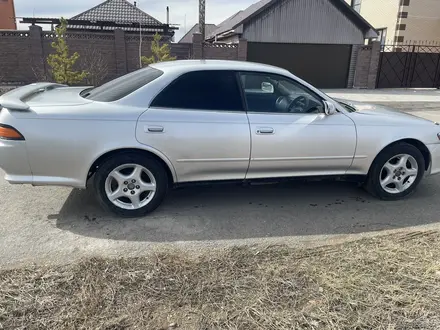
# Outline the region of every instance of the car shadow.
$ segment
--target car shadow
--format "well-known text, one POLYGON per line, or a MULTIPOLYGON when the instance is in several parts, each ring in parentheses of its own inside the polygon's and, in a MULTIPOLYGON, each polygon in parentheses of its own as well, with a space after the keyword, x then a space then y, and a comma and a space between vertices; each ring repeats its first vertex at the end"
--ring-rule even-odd
POLYGON ((48 217, 56 220, 56 226, 60 229, 86 236, 116 240, 161 242, 205 240, 218 240, 306 235, 357 233, 407 227, 438 222, 438 203, 440 192, 438 181, 425 180, 414 195, 407 199, 394 202, 386 202, 375 199, 352 183, 327 181, 315 182, 293 182, 271 185, 242 186, 232 185, 191 187, 173 190, 160 208, 148 216, 135 219, 124 219, 118 218, 101 210, 92 192, 73 189, 58 215, 57 213, 48 217))

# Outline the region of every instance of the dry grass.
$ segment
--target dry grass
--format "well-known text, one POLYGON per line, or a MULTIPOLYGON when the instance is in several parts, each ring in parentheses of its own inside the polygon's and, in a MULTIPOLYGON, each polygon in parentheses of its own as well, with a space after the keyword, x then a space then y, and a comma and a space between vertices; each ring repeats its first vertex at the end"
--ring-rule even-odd
POLYGON ((19 269, 0 272, 0 325, 5 329, 164 329, 171 327, 181 329, 433 329, 440 329, 440 233, 429 232, 386 237, 309 250, 290 249, 285 246, 237 248, 215 253, 211 251, 196 259, 180 254, 166 253, 145 258, 115 259, 93 259, 67 266, 47 268, 19 269))

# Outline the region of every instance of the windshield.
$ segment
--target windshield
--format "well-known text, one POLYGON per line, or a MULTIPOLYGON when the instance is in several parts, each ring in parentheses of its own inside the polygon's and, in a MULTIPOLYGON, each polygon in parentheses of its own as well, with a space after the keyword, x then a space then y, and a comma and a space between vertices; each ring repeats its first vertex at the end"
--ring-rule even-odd
POLYGON ((110 102, 118 100, 130 94, 136 90, 142 87, 161 76, 163 72, 157 69, 150 67, 146 67, 146 68, 138 70, 129 74, 122 76, 106 83, 98 87, 84 90, 80 94, 82 97, 96 101, 106 102, 110 102))
POLYGON ((346 110, 347 111, 351 113, 354 112, 358 111, 357 110, 354 106, 347 103, 341 101, 337 101, 333 99, 335 101, 345 108, 346 110))
POLYGON ((341 100, 330 97, 327 93, 324 93, 321 89, 321 93, 322 93, 335 102, 339 104, 348 112, 353 113, 351 112, 356 112, 357 110, 354 105, 351 104, 347 101, 345 102, 341 100))

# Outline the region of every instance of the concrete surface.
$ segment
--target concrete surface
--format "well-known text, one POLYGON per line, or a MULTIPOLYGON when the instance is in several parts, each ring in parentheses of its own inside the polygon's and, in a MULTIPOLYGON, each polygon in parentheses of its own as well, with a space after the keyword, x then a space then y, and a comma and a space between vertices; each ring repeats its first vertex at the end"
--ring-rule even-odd
POLYGON ((440 90, 436 89, 425 89, 422 88, 418 89, 377 89, 373 90, 363 89, 328 89, 322 90, 331 97, 350 99, 354 101, 377 103, 386 102, 402 102, 417 103, 415 102, 431 103, 440 102, 440 90))
POLYGON ((325 93, 334 98, 344 99, 353 101, 371 103, 394 108, 403 111, 411 113, 430 120, 440 122, 440 90, 434 89, 378 89, 374 90, 358 89, 334 89, 332 90, 324 90, 325 93))
MULTIPOLYGON (((162 207, 148 217, 137 219, 117 219, 105 213, 98 207, 94 197, 89 191, 54 187, 12 186, 3 180, 4 173, 0 171, 0 267, 12 267, 20 265, 69 262, 85 256, 133 256, 144 255, 160 248, 177 248, 196 253, 203 247, 219 248, 230 245, 260 243, 311 246, 357 238, 395 230, 440 228, 440 213, 437 208, 440 195, 440 176, 431 177, 424 180, 416 193, 409 199, 396 202, 385 202, 374 199, 354 184, 342 182, 293 182, 285 184, 244 187, 234 185, 188 188, 173 191, 162 207)), ((433 115, 440 122, 440 111, 433 111, 433 115)), ((416 115, 427 116, 422 111, 416 115)))

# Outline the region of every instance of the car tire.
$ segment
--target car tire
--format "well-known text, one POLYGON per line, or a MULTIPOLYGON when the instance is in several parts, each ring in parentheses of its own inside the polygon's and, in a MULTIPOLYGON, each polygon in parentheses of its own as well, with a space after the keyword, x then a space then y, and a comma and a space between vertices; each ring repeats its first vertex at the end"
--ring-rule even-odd
POLYGON ((411 144, 400 142, 392 145, 383 150, 376 158, 371 166, 365 186, 366 190, 374 196, 383 200, 398 200, 413 194, 424 175, 425 171, 425 160, 420 150, 411 144))
POLYGON ((98 169, 95 175, 94 184, 95 192, 101 205, 105 209, 121 217, 142 217, 154 211, 163 201, 167 193, 169 184, 167 172, 161 163, 151 156, 131 152, 118 154, 106 160, 98 169))

